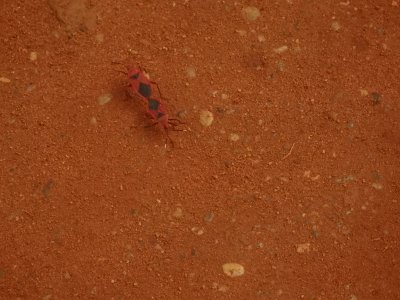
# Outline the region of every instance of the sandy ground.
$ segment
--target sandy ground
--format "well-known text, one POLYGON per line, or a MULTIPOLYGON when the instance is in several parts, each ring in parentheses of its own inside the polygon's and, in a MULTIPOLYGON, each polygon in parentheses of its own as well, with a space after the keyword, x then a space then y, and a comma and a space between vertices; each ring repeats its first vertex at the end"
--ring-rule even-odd
POLYGON ((400 134, 399 89, 400 57, 400 2, 391 0, 343 1, 219 1, 215 0, 131 1, 31 0, 33 1, 1 1, 0 110, 0 299, 262 299, 400 299, 399 224, 400 134), (125 70, 114 61, 142 66, 159 85, 171 116, 178 114, 187 125, 187 131, 170 133, 176 148, 164 147, 165 136, 156 127, 144 128, 149 123, 138 98, 125 96, 126 77, 115 70, 125 70), (213 118, 210 126, 203 126, 199 118, 206 111, 213 118))

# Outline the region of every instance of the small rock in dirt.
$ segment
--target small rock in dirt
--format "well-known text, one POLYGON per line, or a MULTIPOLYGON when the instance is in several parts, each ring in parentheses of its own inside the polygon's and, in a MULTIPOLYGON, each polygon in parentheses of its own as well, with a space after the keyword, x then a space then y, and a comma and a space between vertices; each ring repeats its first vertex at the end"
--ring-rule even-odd
POLYGON ((257 36, 257 40, 260 42, 265 42, 266 40, 265 36, 260 34, 260 35, 257 36))
POLYGON ((216 215, 212 212, 207 212, 204 217, 205 218, 203 218, 206 223, 211 223, 213 220, 215 216, 216 215))
POLYGON ((134 208, 130 210, 130 214, 135 217, 137 217, 141 214, 140 213, 139 209, 135 208, 134 208))
POLYGON ((110 94, 106 94, 102 95, 98 97, 98 101, 99 105, 104 105, 111 101, 112 97, 112 95, 110 94))
POLYGON ((225 285, 221 285, 215 282, 214 282, 212 286, 212 288, 218 290, 220 292, 226 292, 228 291, 228 287, 225 285))
POLYGON ((383 185, 381 183, 375 182, 376 183, 372 183, 372 187, 377 190, 382 190, 383 189, 383 185))
POLYGON ((186 118, 188 114, 187 110, 180 110, 182 111, 178 111, 176 115, 177 117, 181 119, 185 119, 186 118))
POLYGON ((0 82, 5 83, 10 83, 11 81, 11 80, 5 77, 0 77, 0 82))
POLYGON ((361 96, 367 96, 368 95, 368 91, 365 89, 360 89, 360 92, 361 96))
POLYGON ((339 123, 338 114, 338 113, 332 111, 328 111, 330 112, 327 112, 327 115, 328 119, 337 123, 339 123))
POLYGON ((33 61, 37 60, 37 52, 30 52, 30 56, 29 57, 31 61, 33 61))
POLYGON ((94 117, 92 117, 90 121, 91 124, 93 125, 97 125, 97 123, 98 123, 96 118, 94 117))
POLYGON ((351 129, 354 128, 354 123, 352 121, 348 121, 347 124, 347 128, 351 129))
POLYGON ((36 85, 32 84, 29 84, 26 89, 25 92, 28 93, 29 93, 36 89, 36 85))
POLYGON ((350 296, 349 300, 358 300, 358 298, 353 294, 351 295, 350 296))
POLYGON ((234 142, 238 141, 240 139, 239 135, 235 133, 231 133, 229 137, 230 140, 234 142))
POLYGON ((195 78, 196 76, 196 71, 194 67, 191 66, 186 68, 186 73, 188 78, 195 78))
POLYGON ((97 34, 96 34, 95 38, 97 43, 99 43, 99 44, 104 42, 104 35, 103 33, 99 33, 97 34))
POLYGON ((343 184, 347 184, 347 183, 355 180, 356 178, 352 175, 346 175, 348 176, 344 176, 336 179, 336 183, 343 184))
POLYGON ((69 272, 65 272, 64 274, 64 278, 68 280, 71 279, 71 276, 69 272))
POLYGON ((155 247, 155 249, 161 252, 162 253, 164 253, 165 252, 163 248, 158 244, 156 244, 155 247))
POLYGON ((56 31, 52 31, 52 35, 56 38, 59 39, 60 38, 60 34, 56 31))
POLYGON ((200 110, 200 122, 203 126, 208 127, 213 123, 214 117, 212 113, 212 112, 206 110, 202 110, 201 112, 200 110))
POLYGON ((286 52, 288 50, 288 46, 286 45, 284 45, 278 48, 275 48, 273 51, 278 54, 280 54, 286 52))
POLYGON ((204 234, 204 229, 199 227, 193 227, 191 230, 192 232, 198 235, 200 235, 204 234))
POLYGON ((97 294, 97 287, 93 287, 91 290, 91 294, 93 295, 97 294))
POLYGON ((381 94, 377 92, 372 92, 371 95, 373 105, 376 105, 380 103, 381 101, 381 94))
POLYGON ((182 218, 183 214, 183 212, 182 208, 178 207, 178 209, 177 207, 173 214, 173 217, 178 218, 182 218))
POLYGON ((224 93, 221 94, 221 99, 224 100, 228 99, 228 95, 224 93))
POLYGON ((43 297, 42 296, 42 300, 48 300, 52 299, 52 296, 53 295, 49 294, 47 295, 43 297))
POLYGON ((237 34, 238 32, 239 36, 243 36, 242 37, 247 35, 247 31, 246 30, 238 29, 239 30, 235 30, 237 34))
POLYGON ((50 192, 54 185, 54 181, 50 179, 43 187, 42 190, 42 194, 46 197, 48 197, 50 192))
POLYGON ((336 21, 334 21, 333 23, 332 21, 331 28, 332 30, 337 32, 338 31, 341 29, 341 25, 336 21))
POLYGON ((280 61, 279 60, 276 64, 276 67, 279 72, 283 72, 284 70, 285 65, 284 62, 280 61))
POLYGON ((67 31, 72 32, 78 30, 85 31, 93 29, 95 27, 97 20, 97 15, 95 7, 89 7, 89 4, 86 3, 87 1, 76 0, 72 1, 49 0, 45 2, 47 2, 55 13, 57 18, 61 24, 65 25, 67 31))
POLYGON ((242 13, 242 17, 247 21, 252 22, 256 20, 261 14, 260 15, 260 10, 256 7, 252 6, 248 6, 248 7, 243 8, 241 12, 242 13))
POLYGON ((301 244, 297 244, 296 246, 298 254, 299 253, 306 253, 310 252, 310 243, 305 243, 301 244))
POLYGON ((216 107, 216 111, 221 114, 225 113, 226 109, 222 107, 216 107))
POLYGON ((238 277, 243 275, 245 271, 244 266, 240 264, 236 263, 225 263, 222 267, 225 274, 230 277, 238 277))

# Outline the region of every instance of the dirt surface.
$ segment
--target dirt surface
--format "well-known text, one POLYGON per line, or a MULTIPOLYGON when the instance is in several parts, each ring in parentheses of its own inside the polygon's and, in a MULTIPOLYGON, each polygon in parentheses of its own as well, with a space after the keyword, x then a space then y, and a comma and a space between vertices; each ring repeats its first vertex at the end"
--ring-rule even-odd
POLYGON ((295 1, 218 1, 214 0, 126 1, 2 1, 0 27, 1 50, 0 59, 0 165, 1 169, 0 196, 0 299, 280 299, 400 299, 399 225, 400 133, 399 75, 400 19, 399 1, 295 1), (139 100, 125 96, 125 75, 115 71, 125 69, 112 61, 142 66, 159 85, 172 117, 177 113, 187 125, 187 131, 170 133, 176 148, 164 147, 164 134, 155 127, 145 128, 148 121, 139 100), (200 122, 200 116, 205 114, 209 122, 200 122))

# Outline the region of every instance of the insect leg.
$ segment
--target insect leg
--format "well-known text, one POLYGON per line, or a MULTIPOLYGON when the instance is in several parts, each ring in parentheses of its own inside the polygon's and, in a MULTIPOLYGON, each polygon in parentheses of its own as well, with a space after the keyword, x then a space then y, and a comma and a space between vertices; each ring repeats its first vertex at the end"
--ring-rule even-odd
POLYGON ((168 121, 173 121, 170 123, 176 122, 178 124, 185 124, 185 123, 178 119, 174 118, 169 118, 168 121))

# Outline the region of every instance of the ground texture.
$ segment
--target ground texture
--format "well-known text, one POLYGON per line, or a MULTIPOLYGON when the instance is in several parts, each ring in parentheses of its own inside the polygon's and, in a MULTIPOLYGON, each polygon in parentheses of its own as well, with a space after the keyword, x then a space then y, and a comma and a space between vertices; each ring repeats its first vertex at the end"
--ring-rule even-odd
POLYGON ((319 1, 294 0, 256 1, 179 0, 175 1, 84 1, 79 0, 5 1, 1 2, 0 38, 1 46, 0 63, 0 295, 1 299, 220 299, 400 299, 400 202, 400 106, 399 102, 400 44, 400 2, 391 0, 319 1), (157 127, 144 128, 149 124, 139 99, 125 94, 126 76, 116 70, 125 71, 125 64, 141 65, 159 85, 171 116, 178 115, 186 124, 186 131, 170 132, 176 147, 164 146, 165 136, 157 127))

